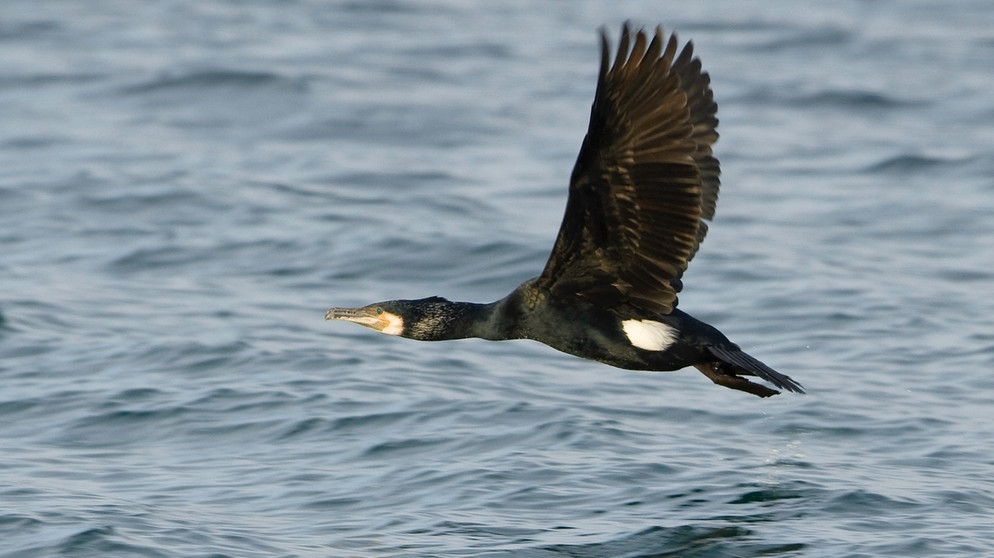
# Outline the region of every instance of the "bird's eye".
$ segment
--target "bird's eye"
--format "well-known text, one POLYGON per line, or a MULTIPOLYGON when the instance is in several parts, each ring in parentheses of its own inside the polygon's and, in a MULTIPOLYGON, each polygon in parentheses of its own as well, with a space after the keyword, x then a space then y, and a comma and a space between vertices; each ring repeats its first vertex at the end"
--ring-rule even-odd
POLYGON ((375 310, 376 314, 379 315, 383 313, 383 311, 382 307, 377 307, 375 310))

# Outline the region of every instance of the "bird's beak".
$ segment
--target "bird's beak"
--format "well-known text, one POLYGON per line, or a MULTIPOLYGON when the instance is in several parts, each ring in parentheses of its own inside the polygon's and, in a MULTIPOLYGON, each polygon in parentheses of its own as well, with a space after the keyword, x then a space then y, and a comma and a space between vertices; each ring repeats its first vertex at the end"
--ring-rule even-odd
POLYGON ((341 320, 356 323, 375 330, 380 331, 389 326, 390 322, 382 313, 378 315, 375 309, 370 307, 356 308, 341 308, 337 307, 328 309, 325 315, 325 320, 341 320))
POLYGON ((383 333, 393 335, 401 335, 404 330, 404 321, 400 316, 383 310, 381 306, 375 304, 360 308, 330 308, 325 315, 325 320, 341 320, 356 323, 383 333))

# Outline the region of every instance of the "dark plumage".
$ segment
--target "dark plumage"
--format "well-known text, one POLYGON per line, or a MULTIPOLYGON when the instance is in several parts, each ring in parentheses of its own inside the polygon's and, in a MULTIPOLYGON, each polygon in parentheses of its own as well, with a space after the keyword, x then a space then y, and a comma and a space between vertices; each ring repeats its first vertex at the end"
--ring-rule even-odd
POLYGON ((713 217, 719 189, 719 166, 710 146, 718 139, 716 109, 708 79, 688 42, 679 53, 675 34, 666 39, 658 26, 650 42, 643 31, 631 33, 625 24, 613 66, 610 62, 608 41, 603 31, 600 73, 588 129, 572 173, 565 215, 550 257, 541 275, 520 285, 505 298, 490 304, 451 302, 440 297, 382 302, 359 308, 331 308, 325 318, 351 321, 387 333, 426 341, 476 337, 492 340, 533 339, 570 354, 627 369, 665 371, 695 366, 716 384, 766 397, 780 392, 743 378, 754 375, 788 391, 803 392, 800 385, 747 354, 716 329, 675 308, 682 275, 708 231, 705 221, 713 217))

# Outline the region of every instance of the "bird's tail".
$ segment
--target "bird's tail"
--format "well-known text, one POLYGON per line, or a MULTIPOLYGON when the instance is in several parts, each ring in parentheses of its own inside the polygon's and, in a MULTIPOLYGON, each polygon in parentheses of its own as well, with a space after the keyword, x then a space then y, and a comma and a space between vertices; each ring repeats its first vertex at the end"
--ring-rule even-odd
POLYGON ((740 350, 723 348, 712 346, 707 349, 718 360, 709 362, 700 363, 695 366, 715 383, 730 388, 748 392, 761 397, 768 397, 781 392, 753 382, 742 377, 743 375, 754 376, 761 378, 784 390, 799 393, 804 393, 803 387, 789 377, 776 371, 750 355, 740 350))

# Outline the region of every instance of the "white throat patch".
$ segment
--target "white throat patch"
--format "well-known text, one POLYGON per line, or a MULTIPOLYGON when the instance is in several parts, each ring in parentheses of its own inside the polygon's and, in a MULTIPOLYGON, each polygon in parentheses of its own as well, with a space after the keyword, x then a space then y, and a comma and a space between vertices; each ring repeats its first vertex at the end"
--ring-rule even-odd
POLYGON ((384 312, 378 317, 388 323, 380 331, 385 334, 392 335, 400 335, 404 330, 404 321, 401 316, 388 312, 384 312))
POLYGON ((678 330, 661 322, 650 320, 629 319, 622 322, 623 330, 633 346, 650 351, 664 351, 676 341, 679 334, 678 330))

